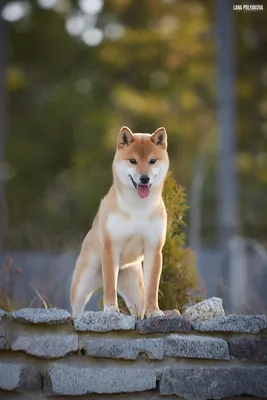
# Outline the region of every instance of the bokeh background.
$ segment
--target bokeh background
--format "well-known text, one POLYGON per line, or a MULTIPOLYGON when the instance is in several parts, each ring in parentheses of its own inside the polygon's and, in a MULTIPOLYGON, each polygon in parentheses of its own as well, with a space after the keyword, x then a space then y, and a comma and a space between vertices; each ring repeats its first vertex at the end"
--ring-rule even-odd
MULTIPOLYGON (((168 133, 171 168, 177 181, 185 187, 190 208, 187 218, 187 244, 196 252, 201 284, 208 296, 223 296, 227 310, 237 312, 264 312, 267 308, 267 141, 267 4, 262 11, 234 11, 232 0, 28 0, 2 1, 0 25, 0 248, 0 293, 16 307, 43 305, 43 299, 47 304, 69 308, 68 292, 72 269, 83 238, 90 226, 100 201, 111 184, 111 166, 117 134, 121 126, 127 125, 135 132, 153 132, 158 126, 165 126, 168 133)), ((93 300, 90 308, 97 308, 97 301, 93 300)))

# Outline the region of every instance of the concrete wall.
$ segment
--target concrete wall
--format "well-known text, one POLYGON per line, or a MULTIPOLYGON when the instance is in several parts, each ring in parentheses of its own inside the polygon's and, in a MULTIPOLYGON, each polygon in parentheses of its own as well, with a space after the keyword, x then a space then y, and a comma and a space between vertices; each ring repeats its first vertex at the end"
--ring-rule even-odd
POLYGON ((191 324, 188 319, 178 316, 136 321, 131 317, 120 314, 111 314, 100 312, 85 312, 73 321, 67 311, 56 309, 22 309, 9 314, 0 311, 0 399, 57 399, 85 398, 92 399, 196 399, 243 398, 267 398, 267 318, 263 316, 237 316, 233 315, 217 317, 191 324))

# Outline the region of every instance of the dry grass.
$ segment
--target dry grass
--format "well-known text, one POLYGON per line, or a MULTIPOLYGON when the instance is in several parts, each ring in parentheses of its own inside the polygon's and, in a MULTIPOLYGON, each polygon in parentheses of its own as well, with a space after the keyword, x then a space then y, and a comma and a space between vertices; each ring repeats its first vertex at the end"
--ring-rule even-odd
POLYGON ((12 302, 8 295, 3 293, 0 293, 0 309, 1 309, 7 312, 11 312, 15 310, 14 304, 12 302))

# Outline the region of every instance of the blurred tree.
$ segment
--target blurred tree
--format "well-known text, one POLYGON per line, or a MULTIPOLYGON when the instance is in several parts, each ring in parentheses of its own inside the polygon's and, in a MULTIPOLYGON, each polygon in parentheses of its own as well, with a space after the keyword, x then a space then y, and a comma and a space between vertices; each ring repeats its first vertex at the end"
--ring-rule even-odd
POLYGON ((5 4, 4 0, 0 5, 0 255, 4 248, 4 238, 6 221, 5 212, 4 178, 5 147, 6 141, 6 123, 5 125, 6 117, 6 112, 5 114, 6 104, 5 76, 6 58, 6 35, 5 22, 1 16, 2 10, 5 4))
MULTIPOLYGON (((202 0, 189 1, 151 0, 66 1, 23 1, 22 16, 15 21, 9 9, 3 15, 9 22, 8 66, 6 75, 9 119, 7 159, 15 168, 15 178, 7 185, 8 219, 7 243, 10 248, 58 249, 78 243, 89 228, 99 202, 111 183, 111 164, 117 132, 122 125, 128 125, 135 131, 152 131, 163 124, 169 133, 169 150, 174 176, 185 188, 189 188, 196 156, 200 153, 206 160, 203 196, 202 244, 214 244, 216 199, 215 191, 216 139, 214 80, 213 2, 202 0), (207 130, 202 130, 203 118, 207 121, 207 130)), ((266 12, 237 13, 238 86, 237 91, 239 104, 238 133, 239 144, 238 161, 241 180, 241 211, 243 232, 266 243, 266 209, 264 201, 266 194, 266 50, 267 36, 265 27, 266 13, 266 12)))
POLYGON ((238 78, 238 84, 237 88, 239 113, 238 124, 239 154, 239 167, 241 183, 241 200, 242 229, 245 236, 252 238, 256 238, 267 246, 267 209, 266 205, 267 187, 267 75, 267 35, 266 26, 267 10, 265 6, 263 11, 255 13, 237 13, 237 38, 238 50, 237 54, 238 78))
POLYGON ((7 81, 9 89, 10 129, 10 140, 8 146, 8 157, 16 169, 16 175, 8 188, 9 219, 8 242, 13 247, 59 248, 65 245, 69 246, 88 230, 100 199, 111 183, 111 173, 110 168, 116 135, 122 125, 127 124, 135 131, 153 131, 157 126, 165 125, 169 134, 169 149, 174 173, 182 184, 187 185, 190 180, 192 159, 202 138, 197 135, 199 120, 204 112, 211 119, 213 111, 210 106, 212 87, 211 43, 206 9, 200 1, 185 2, 131 1, 107 0, 102 10, 93 15, 78 7, 75 1, 63 10, 43 9, 35 2, 31 1, 31 12, 18 21, 9 26, 11 37, 7 81), (101 43, 94 42, 99 31, 104 37, 101 43), (79 24, 84 24, 81 34, 77 35, 79 24), (76 36, 72 38, 67 32, 74 33, 76 20, 76 36))
MULTIPOLYGON (((238 166, 238 173, 240 189, 240 202, 241 232, 245 237, 256 239, 267 247, 267 211, 265 199, 267 194, 267 176, 266 172, 267 154, 267 123, 267 110, 266 106, 267 92, 267 36, 266 25, 267 11, 266 6, 263 11, 255 12, 235 12, 236 52, 235 56, 237 84, 235 88, 237 99, 237 138, 238 150, 236 155, 238 166)), ((216 143, 211 139, 217 136, 214 127, 210 126, 210 142, 200 148, 202 156, 205 160, 205 172, 202 204, 203 204, 201 220, 203 221, 201 232, 201 239, 202 245, 211 247, 217 244, 215 237, 216 227, 214 223, 217 203, 217 199, 214 187, 216 176, 217 155, 215 151, 216 143)), ((214 21, 214 5, 208 8, 210 22, 214 21)), ((254 4, 252 0, 248 3, 254 4)))

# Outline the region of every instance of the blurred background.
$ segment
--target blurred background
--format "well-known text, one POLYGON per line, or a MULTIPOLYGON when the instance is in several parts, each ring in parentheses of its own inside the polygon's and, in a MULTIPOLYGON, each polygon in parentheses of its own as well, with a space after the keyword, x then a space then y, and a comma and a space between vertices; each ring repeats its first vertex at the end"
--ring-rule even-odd
MULTIPOLYGON (((16 307, 39 306, 44 303, 69 309, 68 293, 72 270, 83 239, 90 227, 99 203, 111 184, 111 165, 120 126, 127 125, 135 132, 152 132, 160 126, 165 126, 169 136, 169 152, 172 170, 177 181, 185 187, 190 208, 186 221, 187 244, 196 252, 199 275, 207 296, 221 296, 224 300, 226 309, 231 312, 263 313, 267 310, 267 28, 267 4, 262 11, 234 11, 232 0, 32 0, 1 1, 0 8, 0 293, 16 307)), ((95 310, 98 306, 96 296, 89 305, 95 310)))

